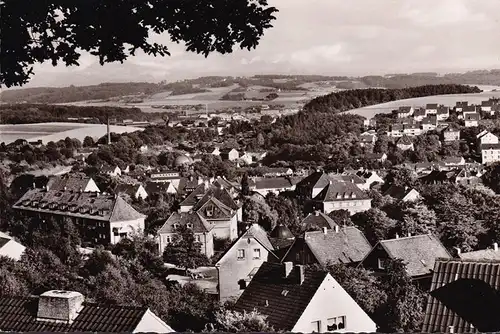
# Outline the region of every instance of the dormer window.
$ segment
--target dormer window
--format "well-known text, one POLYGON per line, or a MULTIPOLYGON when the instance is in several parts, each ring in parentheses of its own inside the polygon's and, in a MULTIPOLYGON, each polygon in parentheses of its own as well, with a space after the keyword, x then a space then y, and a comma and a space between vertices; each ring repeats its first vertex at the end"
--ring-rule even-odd
POLYGON ((341 197, 343 196, 339 193, 338 192, 336 198, 339 199, 343 198, 341 197))
POLYGON ((381 270, 385 269, 385 265, 386 261, 385 259, 379 258, 378 261, 378 269, 382 269, 381 270))
POLYGON ((352 193, 351 196, 351 198, 356 198, 357 197, 355 193, 352 193))
POLYGON ((178 223, 174 223, 176 224, 173 224, 173 229, 176 230, 179 228, 179 224, 178 223))
POLYGON ((213 210, 211 209, 207 209, 206 212, 206 216, 208 217, 212 217, 213 215, 213 210))
POLYGON ((193 228, 193 224, 192 223, 188 223, 186 224, 187 228, 192 229, 193 228))
POLYGON ((327 331, 332 331, 341 330, 346 328, 346 316, 341 316, 337 317, 329 318, 327 321, 327 331))

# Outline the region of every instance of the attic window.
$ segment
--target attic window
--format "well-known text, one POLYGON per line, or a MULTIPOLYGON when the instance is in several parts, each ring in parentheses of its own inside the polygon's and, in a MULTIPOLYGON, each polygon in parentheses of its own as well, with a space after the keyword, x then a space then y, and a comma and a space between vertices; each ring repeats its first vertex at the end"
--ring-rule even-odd
POLYGON ((174 230, 178 229, 179 228, 179 224, 178 223, 174 223, 173 226, 174 230))
POLYGON ((209 209, 207 209, 206 212, 206 216, 208 217, 212 217, 213 215, 213 210, 209 209))
POLYGON ((327 319, 327 330, 330 331, 340 330, 345 329, 346 321, 346 316, 338 316, 340 317, 336 317, 327 319))
POLYGON ((192 229, 193 228, 193 224, 191 223, 187 223, 186 227, 187 225, 187 229, 188 228, 192 229))
POLYGON ((357 197, 355 193, 352 193, 351 196, 351 198, 356 198, 357 197))
POLYGON ((341 199, 342 197, 343 196, 339 193, 337 193, 336 197, 337 199, 341 199))
POLYGON ((283 290, 281 293, 282 296, 288 296, 286 295, 290 292, 287 290, 283 290))

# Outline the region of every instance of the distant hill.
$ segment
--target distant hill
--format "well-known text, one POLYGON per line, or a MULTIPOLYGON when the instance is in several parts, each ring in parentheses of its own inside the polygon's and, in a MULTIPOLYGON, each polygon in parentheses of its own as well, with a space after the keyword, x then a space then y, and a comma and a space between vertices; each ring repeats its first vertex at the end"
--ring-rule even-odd
POLYGON ((172 95, 179 95, 206 92, 212 88, 227 87, 237 84, 241 87, 260 86, 283 90, 306 90, 302 85, 307 83, 320 82, 328 82, 340 89, 354 89, 374 87, 393 89, 398 89, 429 85, 458 84, 483 85, 500 85, 500 70, 484 70, 461 73, 452 73, 441 76, 433 72, 427 72, 408 74, 394 74, 382 76, 349 77, 343 76, 307 75, 284 75, 266 74, 249 77, 211 76, 185 80, 169 83, 165 81, 158 83, 105 83, 98 85, 77 87, 73 86, 61 88, 33 88, 8 90, 1 93, 0 98, 2 102, 14 103, 18 102, 39 103, 61 103, 91 100, 103 100, 132 95, 139 98, 162 92, 168 92, 172 95))

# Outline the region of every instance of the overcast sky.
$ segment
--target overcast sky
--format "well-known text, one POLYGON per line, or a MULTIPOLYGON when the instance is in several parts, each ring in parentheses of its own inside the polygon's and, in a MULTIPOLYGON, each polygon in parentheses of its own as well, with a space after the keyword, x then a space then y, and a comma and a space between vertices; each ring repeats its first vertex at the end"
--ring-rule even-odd
MULTIPOLYGON (((35 67, 35 76, 27 87, 96 84, 104 82, 142 81, 157 82, 163 80, 171 81, 205 75, 242 75, 264 73, 274 73, 344 75, 363 75, 428 71, 445 72, 500 68, 500 0, 268 0, 279 9, 273 27, 267 31, 256 50, 248 51, 236 51, 229 55, 212 54, 208 58, 184 52, 183 46, 174 44, 170 47, 172 57, 156 58, 140 54, 131 58, 123 64, 111 64, 100 67, 96 58, 86 55, 81 58, 80 67, 53 67, 48 63, 35 67)), ((169 42, 168 36, 155 36, 155 40, 169 42)))

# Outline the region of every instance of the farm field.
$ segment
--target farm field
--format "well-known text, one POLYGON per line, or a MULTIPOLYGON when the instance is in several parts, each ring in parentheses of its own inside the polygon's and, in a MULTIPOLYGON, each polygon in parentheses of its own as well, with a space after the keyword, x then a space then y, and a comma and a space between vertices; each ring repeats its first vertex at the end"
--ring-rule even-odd
POLYGON ((389 113, 401 106, 425 107, 426 104, 431 103, 436 103, 452 107, 459 101, 467 101, 471 104, 479 104, 483 101, 493 97, 500 98, 500 91, 485 91, 480 93, 466 94, 455 94, 431 96, 416 98, 399 100, 351 110, 345 112, 347 113, 359 115, 369 119, 380 113, 389 113))
MULTIPOLYGON (((35 123, 33 124, 18 124, 12 125, 10 124, 0 125, 0 142, 4 142, 8 144, 18 139, 25 139, 31 141, 41 140, 44 144, 50 141, 58 141, 67 137, 76 138, 82 141, 87 135, 97 139, 105 135, 107 130, 106 125, 102 124, 68 123, 35 123)), ((110 128, 111 132, 120 133, 139 131, 144 130, 141 128, 111 125, 110 128)))

